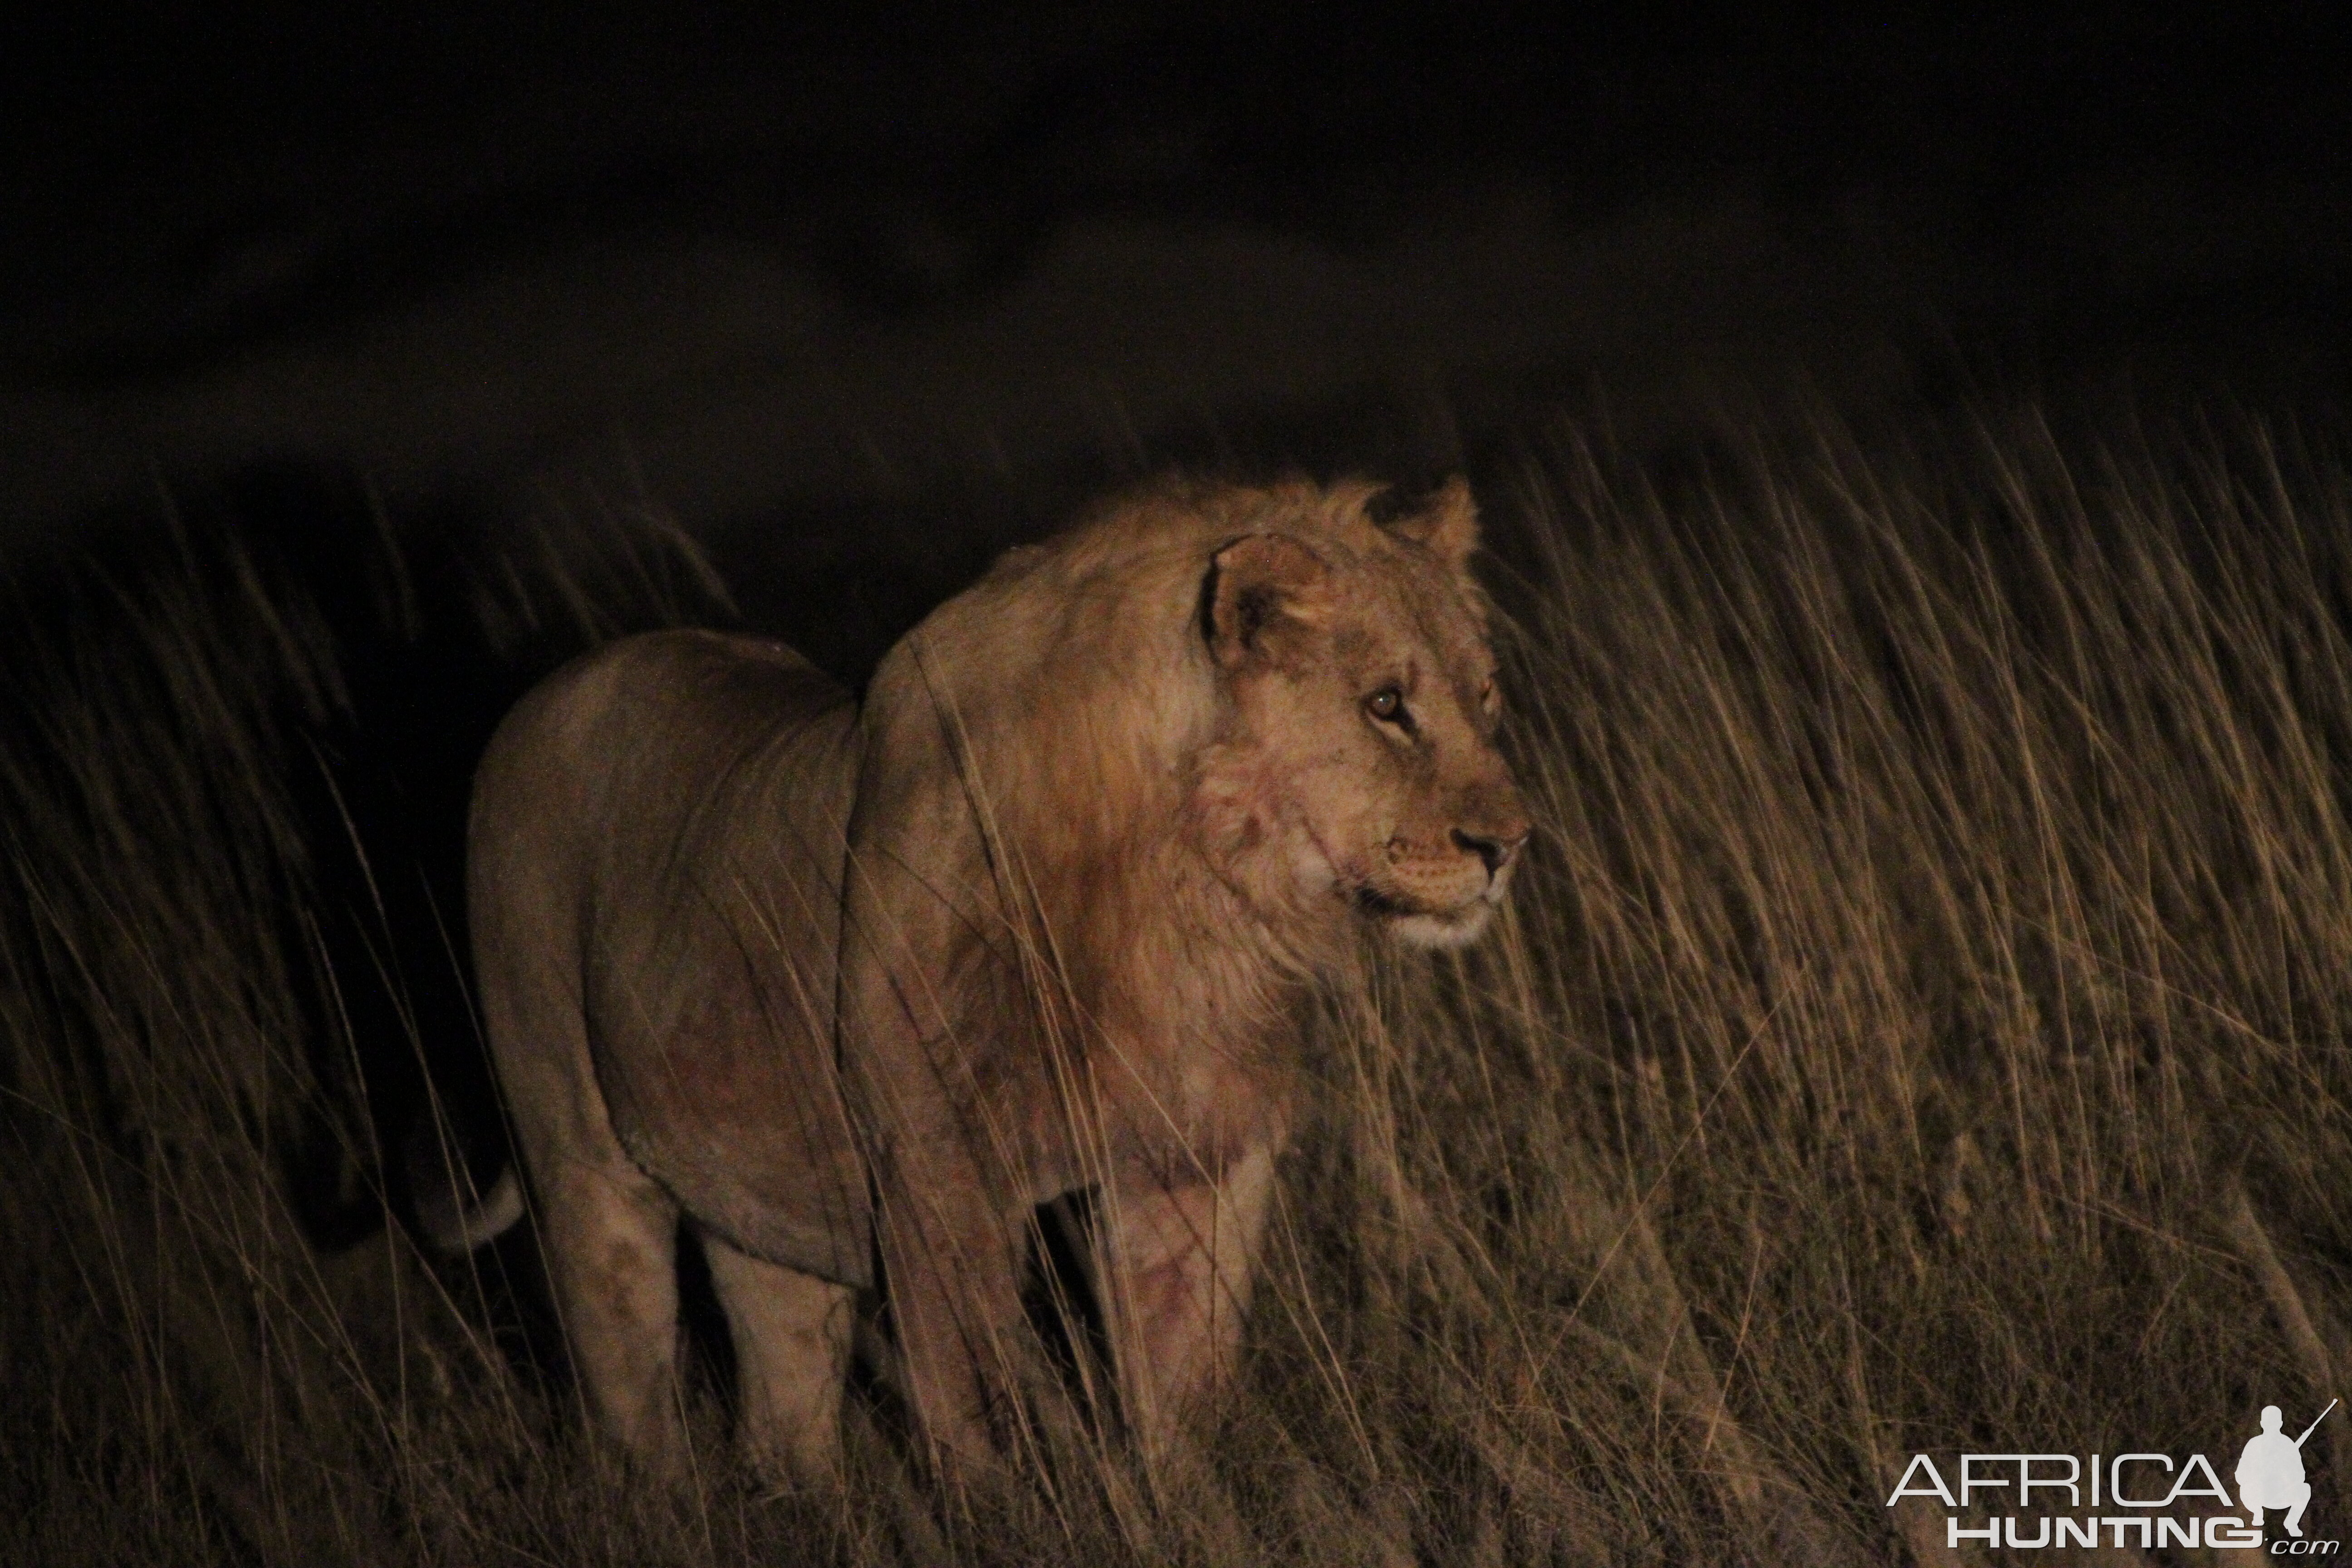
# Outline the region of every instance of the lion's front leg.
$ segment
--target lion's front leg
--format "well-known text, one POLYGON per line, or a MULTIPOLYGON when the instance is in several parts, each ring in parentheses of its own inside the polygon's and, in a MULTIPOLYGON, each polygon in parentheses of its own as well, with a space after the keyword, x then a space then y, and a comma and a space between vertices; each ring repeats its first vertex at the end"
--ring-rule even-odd
POLYGON ((905 1394, 941 1468, 961 1480, 980 1480, 999 1470, 1015 1415, 1026 1361, 1014 1219, 997 1212, 971 1162, 945 1155, 936 1148, 894 1171, 884 1181, 880 1234, 887 1289, 905 1394))
POLYGON ((1126 1419, 1149 1462, 1166 1453, 1187 1418, 1233 1377, 1253 1275, 1274 1191, 1275 1150, 1261 1144, 1226 1166, 1219 1181, 1171 1187, 1142 1181, 1118 1184, 1108 1195, 1094 1258, 1097 1291, 1108 1327, 1126 1419))

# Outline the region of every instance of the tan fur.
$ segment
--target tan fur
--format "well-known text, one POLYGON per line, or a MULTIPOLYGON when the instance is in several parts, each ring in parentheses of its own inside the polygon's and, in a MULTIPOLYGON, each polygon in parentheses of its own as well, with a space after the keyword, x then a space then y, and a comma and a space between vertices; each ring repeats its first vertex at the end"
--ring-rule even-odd
POLYGON ((1167 487, 1126 500, 1045 546, 1018 550, 907 636, 878 669, 862 710, 785 649, 752 639, 680 632, 628 640, 570 667, 526 700, 495 740, 476 786, 470 893, 485 1010, 582 1379, 604 1428, 658 1468, 678 1468, 672 1237, 681 1215, 702 1232, 740 1353, 746 1440, 760 1456, 813 1471, 829 1468, 855 1301, 885 1288, 906 1395, 950 1467, 989 1466, 1013 1436, 1034 1360, 1018 1289, 1035 1206, 1079 1191, 1096 1196, 1092 1262, 1127 1426, 1150 1455, 1229 1370, 1296 1091, 1291 1022, 1307 988, 1344 975, 1367 922, 1425 945, 1475 937, 1501 896, 1528 823, 1499 753, 1481 600, 1466 572, 1475 513, 1460 482, 1386 529, 1365 516, 1371 486, 1167 487), (1366 700, 1394 687, 1402 722, 1366 700))

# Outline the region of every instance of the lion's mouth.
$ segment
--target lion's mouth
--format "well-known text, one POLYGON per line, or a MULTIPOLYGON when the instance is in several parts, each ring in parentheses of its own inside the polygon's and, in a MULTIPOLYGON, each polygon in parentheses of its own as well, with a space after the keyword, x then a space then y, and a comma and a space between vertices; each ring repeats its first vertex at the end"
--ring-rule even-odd
POLYGON ((1442 913, 1419 902, 1387 893, 1368 884, 1361 884, 1353 889, 1351 899, 1359 911, 1371 918, 1388 920, 1436 915, 1442 913))
POLYGON ((1388 922, 1412 921, 1432 921, 1448 925, 1482 919, 1492 900, 1483 895, 1454 905, 1440 905, 1362 884, 1351 890, 1350 900, 1359 912, 1370 918, 1388 922))

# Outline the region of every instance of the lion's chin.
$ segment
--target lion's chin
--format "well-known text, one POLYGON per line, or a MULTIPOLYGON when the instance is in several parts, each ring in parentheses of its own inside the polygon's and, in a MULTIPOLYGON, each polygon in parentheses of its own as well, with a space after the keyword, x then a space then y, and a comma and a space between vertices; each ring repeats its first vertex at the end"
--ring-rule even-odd
POLYGON ((1486 899, 1477 899, 1450 910, 1438 910, 1405 901, 1370 888, 1359 888, 1353 899, 1360 910, 1374 919, 1392 938, 1404 945, 1426 949, 1451 949, 1465 946, 1479 938, 1490 921, 1496 904, 1486 899))
POLYGON ((1475 941, 1486 930, 1496 906, 1482 900, 1458 910, 1441 914, 1413 914, 1391 921, 1389 929, 1395 939, 1406 945, 1427 949, 1451 949, 1463 947, 1475 941))

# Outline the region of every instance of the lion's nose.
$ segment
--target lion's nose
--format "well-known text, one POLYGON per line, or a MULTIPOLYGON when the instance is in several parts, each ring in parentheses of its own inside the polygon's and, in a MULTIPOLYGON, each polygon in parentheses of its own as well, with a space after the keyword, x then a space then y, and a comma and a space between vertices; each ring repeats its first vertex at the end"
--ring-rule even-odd
POLYGON ((1475 834, 1457 828, 1452 830, 1453 840, 1463 851, 1475 854, 1481 860, 1491 878, 1510 864, 1529 836, 1526 826, 1515 825, 1505 834, 1475 834))

